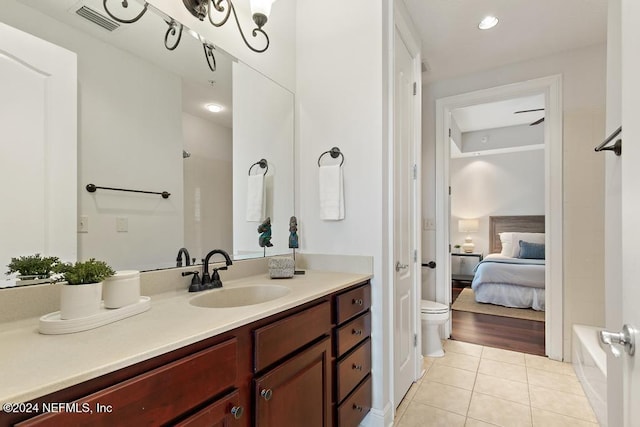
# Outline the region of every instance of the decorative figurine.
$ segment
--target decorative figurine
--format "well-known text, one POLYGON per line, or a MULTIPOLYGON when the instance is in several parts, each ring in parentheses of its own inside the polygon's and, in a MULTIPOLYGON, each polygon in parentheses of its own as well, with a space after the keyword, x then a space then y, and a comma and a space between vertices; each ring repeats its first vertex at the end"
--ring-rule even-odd
POLYGON ((293 248, 294 249, 299 248, 298 236, 297 231, 298 230, 297 225, 297 220, 295 216, 290 217, 289 228, 290 233, 289 240, 289 248, 293 248))
POLYGON ((271 222, 270 217, 267 217, 263 223, 258 226, 257 230, 260 234, 259 239, 259 246, 264 248, 265 247, 272 247, 273 245, 271 242, 271 222))

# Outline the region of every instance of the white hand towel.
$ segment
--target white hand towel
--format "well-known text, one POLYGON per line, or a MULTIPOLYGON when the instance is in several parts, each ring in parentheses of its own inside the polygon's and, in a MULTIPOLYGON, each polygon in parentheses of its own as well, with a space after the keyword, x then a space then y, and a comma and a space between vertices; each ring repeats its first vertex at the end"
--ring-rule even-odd
POLYGON ((248 175, 247 202, 246 220, 252 222, 261 222, 265 217, 265 199, 264 195, 265 191, 264 184, 264 175, 262 174, 248 175))
POLYGON ((319 169, 319 184, 320 206, 320 218, 323 220, 340 220, 344 219, 344 204, 343 175, 342 168, 338 165, 331 165, 329 166, 321 166, 319 169))

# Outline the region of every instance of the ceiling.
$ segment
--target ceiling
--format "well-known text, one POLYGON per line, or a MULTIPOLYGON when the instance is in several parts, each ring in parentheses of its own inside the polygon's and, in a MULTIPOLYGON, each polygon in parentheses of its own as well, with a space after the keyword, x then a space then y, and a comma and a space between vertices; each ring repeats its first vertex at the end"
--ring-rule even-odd
POLYGON ((607 0, 404 0, 422 41, 422 56, 428 71, 423 73, 423 81, 427 82, 460 76, 599 43, 606 41, 607 0), (497 26, 490 30, 481 31, 476 26, 485 15, 494 15, 500 20, 497 26))
POLYGON ((452 115, 462 133, 480 130, 499 128, 503 127, 529 124, 544 117, 544 111, 522 113, 514 114, 517 111, 545 108, 545 98, 543 94, 517 98, 489 103, 475 105, 456 109, 452 111, 452 115))

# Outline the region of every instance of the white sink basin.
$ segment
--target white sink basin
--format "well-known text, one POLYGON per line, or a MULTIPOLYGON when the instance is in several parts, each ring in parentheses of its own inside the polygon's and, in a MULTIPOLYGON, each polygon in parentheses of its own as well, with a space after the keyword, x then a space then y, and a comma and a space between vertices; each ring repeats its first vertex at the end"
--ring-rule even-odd
POLYGON ((192 298, 189 302, 193 306, 208 308, 222 308, 246 306, 258 304, 273 300, 287 295, 291 290, 287 287, 279 285, 267 285, 261 284, 242 287, 223 288, 218 290, 214 290, 192 298))

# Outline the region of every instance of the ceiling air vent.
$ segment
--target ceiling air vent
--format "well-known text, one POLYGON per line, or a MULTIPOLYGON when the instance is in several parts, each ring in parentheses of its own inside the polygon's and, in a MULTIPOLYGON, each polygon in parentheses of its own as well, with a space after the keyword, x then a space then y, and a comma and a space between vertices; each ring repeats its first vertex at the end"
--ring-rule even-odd
POLYGON ((92 9, 86 6, 83 6, 77 10, 76 9, 76 13, 82 17, 103 28, 111 32, 120 27, 120 25, 116 22, 92 9))

